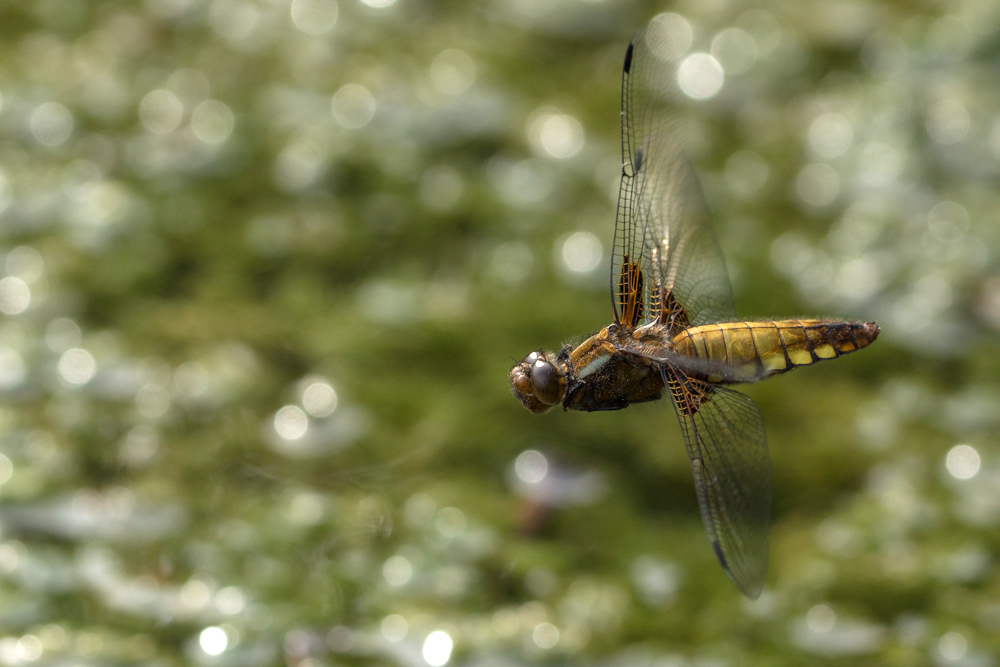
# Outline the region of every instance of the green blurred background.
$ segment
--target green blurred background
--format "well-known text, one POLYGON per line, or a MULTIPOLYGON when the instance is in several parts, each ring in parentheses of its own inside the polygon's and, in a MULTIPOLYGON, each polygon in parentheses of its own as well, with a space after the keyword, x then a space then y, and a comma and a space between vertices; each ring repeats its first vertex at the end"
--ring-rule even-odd
POLYGON ((1000 643, 1000 451, 1000 264, 1000 7, 988 0, 926 2, 690 0, 676 4, 630 0, 159 0, 136 1, 0 0, 0 664, 105 665, 612 665, 877 664, 992 665, 1000 643), (750 604, 723 575, 706 541, 674 412, 663 402, 612 413, 530 415, 511 397, 506 374, 515 359, 598 329, 611 321, 606 275, 619 173, 619 68, 631 32, 664 11, 681 59, 710 53, 725 73, 724 86, 707 100, 680 100, 687 149, 697 168, 732 275, 738 313, 748 318, 812 315, 879 321, 883 334, 870 350, 751 387, 768 429, 775 481, 770 574, 762 598, 750 604))

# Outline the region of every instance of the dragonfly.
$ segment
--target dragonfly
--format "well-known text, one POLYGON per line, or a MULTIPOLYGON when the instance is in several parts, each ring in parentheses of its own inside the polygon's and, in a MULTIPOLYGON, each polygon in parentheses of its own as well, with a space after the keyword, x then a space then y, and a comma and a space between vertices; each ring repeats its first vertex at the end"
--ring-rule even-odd
POLYGON ((661 399, 665 392, 670 396, 690 460, 701 517, 712 548, 725 573, 746 597, 756 599, 764 586, 768 561, 768 534, 772 504, 772 473, 762 416, 751 398, 731 388, 859 350, 873 343, 881 331, 876 323, 818 319, 738 320, 726 267, 696 176, 677 141, 677 82, 669 33, 654 19, 634 35, 626 50, 622 78, 622 171, 610 274, 613 322, 577 346, 565 345, 558 353, 535 349, 509 371, 513 395, 532 413, 541 413, 561 403, 564 410, 604 411, 661 399))

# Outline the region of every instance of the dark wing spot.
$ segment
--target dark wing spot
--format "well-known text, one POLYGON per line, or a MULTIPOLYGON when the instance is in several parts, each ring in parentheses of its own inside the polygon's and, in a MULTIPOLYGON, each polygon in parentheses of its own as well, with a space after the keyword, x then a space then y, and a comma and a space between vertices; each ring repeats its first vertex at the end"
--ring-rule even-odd
POLYGON ((643 161, 643 150, 641 146, 636 149, 634 170, 637 174, 641 169, 643 161))
POLYGON ((713 549, 723 569, 728 572, 729 570, 728 564, 726 559, 722 551, 721 546, 718 541, 713 541, 712 544, 713 549))
POLYGON ((630 72, 631 62, 632 64, 633 49, 633 45, 631 42, 628 46, 626 53, 623 70, 626 74, 630 72))

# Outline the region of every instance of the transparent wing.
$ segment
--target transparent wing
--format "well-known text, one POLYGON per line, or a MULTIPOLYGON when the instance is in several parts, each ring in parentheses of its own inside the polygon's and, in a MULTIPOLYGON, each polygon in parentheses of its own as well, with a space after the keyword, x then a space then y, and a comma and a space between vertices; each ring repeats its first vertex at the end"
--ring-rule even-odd
POLYGON ((661 348, 650 351, 640 350, 628 350, 629 354, 655 361, 661 364, 666 363, 688 376, 698 380, 712 378, 714 382, 739 383, 751 383, 759 381, 767 377, 768 372, 762 365, 754 364, 735 365, 727 363, 683 355, 667 348, 661 348))
POLYGON ((622 149, 623 173, 616 220, 615 255, 611 275, 612 298, 616 306, 616 317, 628 299, 622 296, 623 266, 637 263, 647 278, 637 284, 646 292, 640 296, 647 320, 657 316, 660 310, 657 303, 650 303, 649 292, 660 286, 663 295, 671 291, 692 325, 735 320, 732 295, 723 257, 711 227, 703 197, 694 174, 676 139, 677 70, 681 59, 665 18, 655 18, 635 34, 627 50, 623 75, 622 104, 622 149))
POLYGON ((768 534, 772 497, 772 475, 763 422, 755 403, 744 394, 716 385, 709 385, 689 379, 676 371, 666 370, 664 374, 671 391, 691 463, 702 518, 714 551, 724 570, 744 595, 754 600, 760 593, 766 576, 768 561, 768 534))

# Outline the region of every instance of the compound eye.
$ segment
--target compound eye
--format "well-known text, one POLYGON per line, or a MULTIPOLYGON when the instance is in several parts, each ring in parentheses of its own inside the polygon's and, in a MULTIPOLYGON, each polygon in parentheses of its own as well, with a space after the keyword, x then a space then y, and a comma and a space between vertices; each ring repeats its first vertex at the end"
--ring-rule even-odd
POLYGON ((531 377, 534 384, 538 387, 543 388, 547 387, 553 378, 555 370, 552 364, 542 359, 538 359, 531 364, 531 377))
POLYGON ((530 373, 535 396, 542 402, 548 405, 553 405, 559 402, 561 391, 558 375, 554 366, 543 358, 535 359, 531 367, 530 373))
POLYGON ((530 353, 524 358, 522 362, 531 366, 539 359, 544 359, 543 354, 539 349, 530 353))

